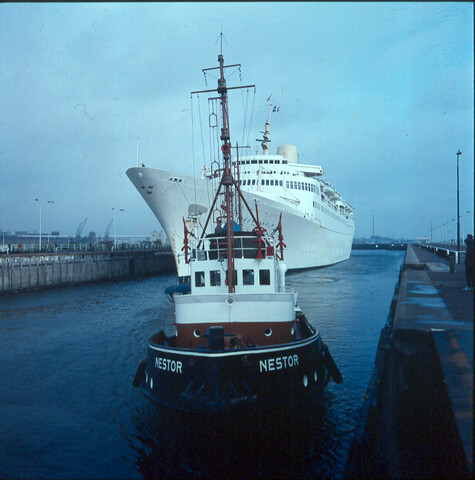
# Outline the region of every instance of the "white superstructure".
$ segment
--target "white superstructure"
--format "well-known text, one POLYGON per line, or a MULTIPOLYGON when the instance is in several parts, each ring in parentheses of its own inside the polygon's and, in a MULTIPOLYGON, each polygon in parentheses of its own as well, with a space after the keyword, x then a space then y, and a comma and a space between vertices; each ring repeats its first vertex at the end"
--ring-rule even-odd
MULTIPOLYGON (((292 270, 326 266, 349 259, 354 232, 353 208, 336 191, 333 187, 322 179, 322 166, 299 164, 297 148, 291 144, 278 147, 275 155, 268 154, 269 126, 267 121, 263 144, 263 155, 244 156, 233 162, 235 174, 247 203, 252 206, 257 202, 262 225, 271 232, 282 214, 282 225, 286 233, 285 264, 292 270)), ((176 262, 179 277, 189 276, 189 265, 185 264, 182 250, 184 235, 183 217, 186 221, 188 230, 193 231, 203 222, 212 205, 218 182, 213 172, 204 171, 200 179, 159 169, 144 167, 134 167, 127 170, 127 175, 151 209, 169 238, 176 262)), ((249 228, 250 218, 243 208, 242 228, 249 228)), ((208 231, 213 233, 215 225, 208 225, 208 231)))
MULTIPOLYGON (((217 140, 217 146, 229 162, 233 179, 237 181, 246 202, 252 209, 256 201, 261 216, 260 222, 271 234, 282 213, 282 226, 286 233, 286 253, 285 262, 290 270, 319 267, 333 264, 348 259, 350 255, 354 231, 353 208, 336 191, 333 187, 322 179, 323 171, 322 166, 299 164, 297 147, 293 145, 282 145, 277 148, 275 156, 269 154, 271 114, 279 109, 273 106, 273 94, 269 98, 269 115, 261 138, 262 155, 240 157, 238 145, 231 147, 226 82, 224 77, 218 80, 218 88, 193 93, 191 95, 208 94, 209 124, 212 138, 217 140), (220 107, 217 101, 216 92, 221 96, 220 107), (231 148, 236 149, 235 154, 231 159, 231 148)), ((213 224, 206 225, 206 234, 213 233, 218 220, 225 217, 226 209, 232 209, 231 217, 246 230, 255 224, 238 196, 230 200, 230 205, 216 205, 214 198, 220 182, 223 166, 215 156, 209 167, 203 167, 201 179, 155 168, 135 167, 128 169, 126 173, 155 215, 169 239, 175 258, 179 277, 190 276, 189 265, 184 260, 183 247, 185 226, 193 234, 205 227, 201 222, 206 222, 211 208, 213 224)), ((240 68, 239 63, 219 68, 240 68)), ((203 73, 212 71, 216 68, 203 69, 203 73)), ((248 88, 254 85, 231 88, 248 88)))

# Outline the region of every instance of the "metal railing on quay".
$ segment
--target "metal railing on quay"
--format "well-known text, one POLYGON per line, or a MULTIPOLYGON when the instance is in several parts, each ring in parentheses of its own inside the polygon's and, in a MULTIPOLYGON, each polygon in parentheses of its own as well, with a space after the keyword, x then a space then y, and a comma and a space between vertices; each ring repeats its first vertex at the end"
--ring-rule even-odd
POLYGON ((41 251, 38 244, 16 244, 0 245, 0 255, 31 254, 40 253, 97 252, 126 251, 160 251, 167 252, 171 251, 170 246, 164 246, 158 243, 154 242, 126 243, 119 243, 115 247, 112 241, 102 243, 61 243, 41 244, 41 251))
POLYGON ((440 256, 449 260, 453 259, 454 263, 457 264, 463 263, 461 262, 465 260, 465 246, 461 250, 457 250, 455 245, 451 245, 430 243, 416 242, 419 246, 428 250, 440 256))

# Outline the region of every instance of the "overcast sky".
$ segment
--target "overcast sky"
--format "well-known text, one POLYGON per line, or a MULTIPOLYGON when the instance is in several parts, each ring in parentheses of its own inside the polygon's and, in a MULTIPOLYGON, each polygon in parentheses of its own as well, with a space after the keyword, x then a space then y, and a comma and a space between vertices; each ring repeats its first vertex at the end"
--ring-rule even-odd
MULTIPOLYGON (((206 88, 201 69, 216 66, 221 27, 226 40, 223 51, 226 63, 242 63, 242 84, 257 84, 251 139, 259 138, 266 116, 265 101, 272 92, 280 113, 273 116, 271 154, 277 145, 289 143, 298 146, 301 162, 323 165, 325 177, 355 209, 356 237, 371 236, 373 215, 376 234, 404 238, 430 234, 430 228, 450 222, 433 233, 456 235, 456 153, 460 148, 460 195, 463 235, 473 228, 474 144, 474 114, 473 3, 233 3, 160 3, 0 4, 0 230, 39 230, 39 205, 35 198, 42 199, 42 230, 74 235, 80 222, 88 218, 83 234, 93 231, 102 236, 112 217, 112 208, 126 210, 116 215, 117 234, 147 234, 161 227, 124 172, 136 163, 138 136, 140 161, 147 165, 193 174, 193 160, 201 162, 201 147, 192 150, 190 91, 206 88)), ((230 109, 242 100, 230 94, 230 109)), ((227 82, 241 84, 237 75, 227 82)))

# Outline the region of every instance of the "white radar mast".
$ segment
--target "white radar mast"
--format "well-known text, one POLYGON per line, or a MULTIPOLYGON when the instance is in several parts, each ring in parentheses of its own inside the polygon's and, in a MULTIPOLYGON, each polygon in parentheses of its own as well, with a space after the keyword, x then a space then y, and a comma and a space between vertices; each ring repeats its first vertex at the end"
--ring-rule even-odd
POLYGON ((268 119, 265 124, 265 131, 260 131, 263 135, 263 139, 257 139, 255 140, 261 142, 261 146, 263 150, 263 155, 268 155, 269 151, 269 143, 271 142, 270 137, 270 126, 273 103, 273 94, 271 94, 267 100, 270 102, 269 105, 269 115, 268 119))

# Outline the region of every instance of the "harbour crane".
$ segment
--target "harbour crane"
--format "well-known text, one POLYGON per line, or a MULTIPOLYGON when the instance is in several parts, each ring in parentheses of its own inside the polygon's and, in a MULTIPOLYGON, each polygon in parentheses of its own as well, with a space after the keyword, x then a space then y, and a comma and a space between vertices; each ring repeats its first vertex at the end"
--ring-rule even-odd
POLYGON ((81 237, 82 232, 87 221, 87 216, 79 225, 77 229, 76 236, 75 238, 76 242, 79 242, 81 237))
POLYGON ((112 219, 107 226, 103 241, 105 242, 109 241, 109 234, 113 223, 113 219, 112 219))

